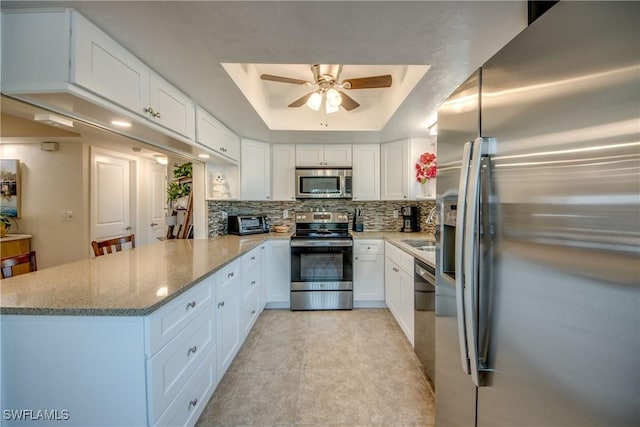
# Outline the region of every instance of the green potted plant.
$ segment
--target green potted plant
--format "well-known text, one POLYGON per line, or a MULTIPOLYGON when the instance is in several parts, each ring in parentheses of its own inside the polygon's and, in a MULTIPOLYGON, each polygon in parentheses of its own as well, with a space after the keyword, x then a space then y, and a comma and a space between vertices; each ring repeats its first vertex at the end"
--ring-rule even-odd
POLYGON ((173 172, 174 179, 185 178, 191 178, 192 176, 192 162, 188 162, 181 165, 174 165, 174 169, 173 172))
POLYGON ((174 209, 187 209, 188 197, 190 193, 190 185, 187 183, 169 182, 167 189, 167 203, 171 204, 174 209))

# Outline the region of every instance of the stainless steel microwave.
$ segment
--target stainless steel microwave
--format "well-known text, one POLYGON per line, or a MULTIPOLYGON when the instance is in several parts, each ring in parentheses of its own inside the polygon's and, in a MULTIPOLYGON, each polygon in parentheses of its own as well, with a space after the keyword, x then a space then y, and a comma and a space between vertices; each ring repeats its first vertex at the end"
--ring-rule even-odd
POLYGON ((296 198, 300 199, 315 198, 337 198, 352 199, 352 170, 343 168, 324 168, 320 169, 312 168, 296 168, 296 198))

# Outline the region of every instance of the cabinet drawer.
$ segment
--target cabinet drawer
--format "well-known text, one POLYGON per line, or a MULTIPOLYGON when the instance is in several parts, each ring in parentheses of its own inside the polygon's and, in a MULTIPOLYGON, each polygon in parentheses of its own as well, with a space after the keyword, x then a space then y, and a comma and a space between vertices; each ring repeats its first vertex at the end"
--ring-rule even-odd
POLYGON ((390 243, 386 242, 385 247, 385 255, 398 265, 398 267, 407 273, 413 276, 414 264, 414 258, 410 255, 405 252, 401 249, 390 243))
POLYGON ((206 355, 205 359, 179 393, 175 400, 171 403, 163 415, 156 424, 150 423, 156 427, 165 426, 169 427, 184 426, 193 426, 204 409, 206 404, 213 392, 216 382, 216 352, 215 349, 206 355))
POLYGON ((242 269, 244 273, 255 265, 259 265, 262 259, 262 251, 259 246, 242 257, 242 269))
POLYGON ((154 422, 158 420, 166 408, 174 399, 207 354, 215 348, 216 336, 215 313, 212 308, 204 311, 167 345, 160 350, 148 363, 148 383, 150 399, 149 410, 150 417, 154 422))
POLYGON ((262 272, 260 266, 252 266, 250 270, 243 269, 242 286, 243 297, 245 297, 251 292, 256 289, 260 289, 262 272))
POLYGON ((220 270, 215 274, 216 278, 216 291, 219 299, 223 295, 227 293, 228 288, 239 282, 235 279, 240 279, 240 274, 241 260, 235 260, 220 270))
POLYGON ((150 356, 154 354, 163 346, 167 343, 187 324, 192 320, 210 304, 214 302, 214 276, 211 275, 195 286, 151 314, 145 319, 147 324, 149 342, 147 348, 147 355, 150 356))
POLYGON ((243 312, 242 317, 243 329, 243 333, 245 337, 247 336, 260 313, 260 294, 258 288, 253 288, 249 293, 243 300, 242 309, 243 312))
POLYGON ((354 240, 354 254, 384 254, 384 240, 354 240))

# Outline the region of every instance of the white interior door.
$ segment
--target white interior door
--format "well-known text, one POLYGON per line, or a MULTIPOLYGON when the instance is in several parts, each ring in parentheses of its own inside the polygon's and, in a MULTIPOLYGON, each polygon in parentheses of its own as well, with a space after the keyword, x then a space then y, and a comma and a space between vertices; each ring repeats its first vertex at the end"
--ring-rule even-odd
POLYGON ((135 232, 135 221, 131 211, 131 198, 134 174, 132 161, 97 149, 92 149, 91 197, 91 217, 92 229, 91 238, 94 240, 116 236, 130 234, 135 232))
POLYGON ((150 166, 148 175, 149 193, 148 220, 148 243, 158 242, 158 238, 166 236, 165 222, 166 210, 167 166, 155 163, 150 166))

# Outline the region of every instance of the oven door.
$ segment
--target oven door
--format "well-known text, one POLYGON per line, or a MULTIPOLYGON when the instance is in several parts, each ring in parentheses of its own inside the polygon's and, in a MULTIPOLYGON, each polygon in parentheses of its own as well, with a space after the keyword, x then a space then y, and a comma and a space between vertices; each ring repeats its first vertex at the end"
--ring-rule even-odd
POLYGON ((291 310, 322 310, 353 309, 353 263, 353 241, 348 239, 300 239, 291 241, 291 310))

